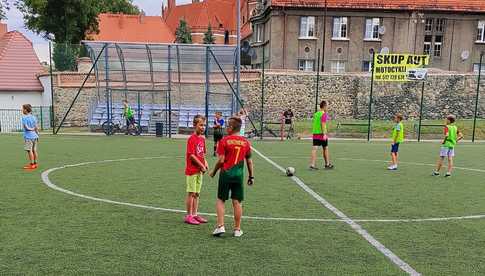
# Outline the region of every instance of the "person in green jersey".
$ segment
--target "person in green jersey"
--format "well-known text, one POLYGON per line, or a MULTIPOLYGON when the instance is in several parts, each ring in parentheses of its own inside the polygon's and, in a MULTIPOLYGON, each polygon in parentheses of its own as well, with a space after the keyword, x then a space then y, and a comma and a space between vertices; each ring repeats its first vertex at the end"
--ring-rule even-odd
POLYGON ((123 116, 126 120, 126 130, 125 134, 128 135, 130 129, 134 128, 135 123, 134 114, 133 110, 132 109, 129 105, 127 100, 124 100, 123 103, 124 108, 123 112, 123 116))
POLYGON ((440 157, 438 160, 436 169, 433 173, 434 176, 439 176, 442 165, 446 156, 448 160, 448 170, 444 177, 450 177, 453 169, 453 157, 456 155, 454 150, 457 142, 463 139, 462 133, 460 132, 455 124, 456 119, 454 115, 449 115, 446 119, 446 125, 444 129, 444 134, 445 136, 441 148, 440 153, 440 157))
POLYGON ((323 100, 320 104, 320 110, 315 113, 313 117, 313 126, 312 130, 313 136, 313 146, 311 156, 310 170, 319 170, 316 166, 317 152, 318 148, 321 147, 323 148, 323 155, 325 162, 325 169, 333 169, 334 166, 331 164, 330 159, 328 147, 328 141, 327 124, 329 120, 327 109, 327 102, 323 100))
POLYGON ((391 164, 388 168, 388 170, 397 170, 398 166, 398 157, 399 147, 402 142, 403 144, 404 138, 404 126, 402 122, 403 118, 402 114, 399 113, 394 116, 394 122, 395 124, 392 130, 392 134, 391 155, 391 164))

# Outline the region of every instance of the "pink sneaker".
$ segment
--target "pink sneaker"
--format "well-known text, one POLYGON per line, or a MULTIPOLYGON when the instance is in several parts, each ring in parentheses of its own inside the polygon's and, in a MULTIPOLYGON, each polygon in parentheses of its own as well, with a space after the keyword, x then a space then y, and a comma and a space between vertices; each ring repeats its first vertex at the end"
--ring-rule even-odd
POLYGON ((200 223, 207 223, 208 221, 208 220, 201 216, 197 215, 197 216, 192 217, 200 223))
POLYGON ((198 225, 201 223, 195 219, 194 216, 187 215, 185 218, 185 223, 193 225, 198 225))

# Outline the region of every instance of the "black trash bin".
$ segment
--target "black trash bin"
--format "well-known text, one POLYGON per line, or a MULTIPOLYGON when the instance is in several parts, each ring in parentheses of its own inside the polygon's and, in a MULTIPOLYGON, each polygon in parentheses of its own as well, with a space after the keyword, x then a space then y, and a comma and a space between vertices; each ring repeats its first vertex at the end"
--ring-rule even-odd
POLYGON ((156 128, 156 137, 163 137, 163 123, 157 122, 155 126, 156 128))

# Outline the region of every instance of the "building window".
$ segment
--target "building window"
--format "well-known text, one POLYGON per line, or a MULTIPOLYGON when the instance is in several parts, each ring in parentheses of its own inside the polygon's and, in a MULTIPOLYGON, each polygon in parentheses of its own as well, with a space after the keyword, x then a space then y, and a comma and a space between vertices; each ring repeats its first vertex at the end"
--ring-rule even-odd
POLYGON ((363 61, 362 71, 365 72, 371 72, 372 68, 372 62, 370 61, 363 61))
POLYGON ((432 36, 430 35, 425 35, 424 42, 424 51, 423 51, 425 55, 431 55, 432 36))
POLYGON ((300 59, 299 62, 299 68, 298 66, 299 71, 314 71, 314 60, 302 59, 300 59))
POLYGON ((477 41, 480 42, 485 42, 485 21, 479 21, 478 24, 478 30, 477 41))
POLYGON ((332 61, 331 64, 331 72, 334 73, 344 73, 345 71, 345 67, 346 63, 343 61, 332 61))
POLYGON ((428 32, 432 32, 433 28, 433 23, 434 19, 430 18, 427 18, 425 21, 425 31, 428 32))
POLYGON ((264 38, 264 25, 262 24, 256 24, 255 27, 255 42, 263 42, 264 38))
POLYGON ((446 19, 436 19, 435 27, 435 31, 441 33, 443 33, 445 29, 446 19))
POLYGON ((300 22, 300 37, 314 37, 315 35, 315 17, 311 16, 307 17, 301 17, 300 22))
MULTIPOLYGON (((477 73, 478 74, 480 67, 480 63, 474 63, 473 65, 473 69, 474 73, 477 73)), ((485 64, 483 63, 482 62, 481 69, 481 73, 484 74, 485 74, 485 64)))
POLYGON ((435 57, 441 57, 442 53, 442 49, 443 37, 444 36, 439 35, 435 36, 434 48, 433 53, 435 57))
POLYGON ((374 39, 375 40, 380 38, 379 32, 380 24, 380 18, 368 18, 370 19, 366 19, 365 39, 373 40, 374 39))
POLYGON ((347 38, 348 28, 348 18, 346 17, 335 17, 333 21, 333 38, 341 39, 342 38, 347 38))
POLYGON ((224 33, 224 44, 227 44, 225 45, 229 44, 229 31, 226 30, 224 33))

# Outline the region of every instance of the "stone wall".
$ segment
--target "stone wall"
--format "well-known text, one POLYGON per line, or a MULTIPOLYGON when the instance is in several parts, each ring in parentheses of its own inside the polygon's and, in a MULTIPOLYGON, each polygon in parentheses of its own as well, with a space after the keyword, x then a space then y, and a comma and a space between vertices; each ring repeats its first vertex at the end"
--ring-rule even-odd
MULTIPOLYGON (((299 119, 310 118, 314 110, 316 99, 316 77, 315 73, 281 72, 266 72, 265 81, 265 91, 264 112, 266 121, 276 121, 285 109, 291 108, 299 119)), ((439 119, 450 113, 454 114, 462 119, 473 119, 477 77, 473 75, 462 75, 442 74, 440 75, 431 75, 425 85, 424 114, 424 119, 439 119)), ((370 76, 365 74, 352 74, 344 75, 322 74, 320 80, 318 101, 325 99, 330 103, 330 113, 334 119, 366 119, 368 115, 368 108, 370 85, 370 76)), ((420 103, 422 83, 416 82, 407 83, 374 83, 374 99, 372 119, 389 119, 397 112, 403 113, 408 120, 418 118, 420 103)), ((58 75, 55 79, 54 106, 57 124, 67 110, 75 95, 85 75, 79 74, 58 75)), ((76 126, 86 126, 91 104, 96 101, 98 94, 94 80, 90 80, 78 99, 66 121, 67 125, 76 126)), ((203 106, 205 102, 205 83, 184 83, 179 86, 175 83, 172 88, 172 106, 184 105, 203 106)), ((261 80, 256 78, 242 79, 241 88, 241 96, 252 117, 258 120, 261 110, 261 80)), ((223 105, 231 102, 231 89, 226 83, 211 83, 210 90, 216 94, 210 95, 210 102, 215 105, 223 105)), ((140 92, 143 103, 165 104, 166 99, 163 93, 140 92)), ((485 117, 485 90, 480 98, 479 113, 481 117, 485 117)), ((136 103, 138 93, 128 93, 127 97, 132 104, 136 103)), ((118 93, 115 97, 115 101, 120 102, 125 98, 123 93, 118 93)), ((100 99, 104 100, 104 91, 101 87, 100 99)))
MULTIPOLYGON (((265 120, 276 120, 286 108, 291 108, 298 119, 310 118, 314 110, 316 99, 316 74, 278 72, 268 72, 265 77, 265 120)), ((469 119, 473 118, 476 93, 477 76, 471 75, 459 75, 444 74, 440 75, 431 75, 425 84, 424 101, 424 119, 439 119, 449 114, 455 114, 458 118, 469 119)), ((337 75, 323 74, 320 79, 318 103, 321 100, 327 100, 330 104, 330 112, 335 119, 364 119, 368 117, 368 107, 371 81, 369 75, 361 74, 337 75)), ((419 117, 422 83, 418 82, 396 83, 376 83, 374 85, 372 119, 391 119, 396 112, 403 113, 407 119, 415 119, 419 117)), ((261 108, 261 81, 253 81, 242 86, 242 92, 245 100, 253 115, 259 116, 261 108)), ((481 96, 479 108, 479 114, 485 117, 485 96, 481 96)))

